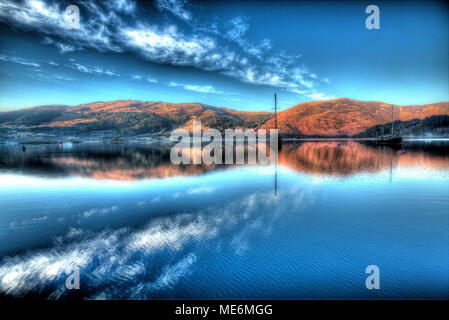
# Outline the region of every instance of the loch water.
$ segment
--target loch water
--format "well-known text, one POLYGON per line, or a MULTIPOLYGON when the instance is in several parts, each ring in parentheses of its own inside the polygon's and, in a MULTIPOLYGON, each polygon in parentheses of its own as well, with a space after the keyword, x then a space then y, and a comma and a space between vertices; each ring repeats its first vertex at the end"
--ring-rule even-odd
POLYGON ((355 141, 293 141, 283 143, 277 166, 243 165, 173 165, 170 160, 170 148, 157 142, 145 144, 132 143, 118 144, 96 143, 41 145, 0 145, 0 293, 7 296, 49 299, 327 299, 384 299, 449 298, 449 141, 404 141, 401 149, 355 141), (380 289, 367 290, 366 285, 366 267, 376 265, 380 272, 380 289), (78 267, 80 278, 80 290, 67 290, 65 279, 78 267))

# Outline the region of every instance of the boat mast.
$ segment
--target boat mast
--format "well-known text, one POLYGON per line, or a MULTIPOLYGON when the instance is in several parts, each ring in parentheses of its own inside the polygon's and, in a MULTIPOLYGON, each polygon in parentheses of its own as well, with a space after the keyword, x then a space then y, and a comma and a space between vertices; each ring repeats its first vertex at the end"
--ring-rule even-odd
POLYGON ((274 94, 275 110, 275 129, 278 129, 277 122, 277 100, 276 93, 274 94))
POLYGON ((382 111, 381 109, 382 126, 381 124, 382 132, 382 136, 384 136, 384 125, 383 120, 382 111))
POLYGON ((394 108, 393 110, 393 104, 392 106, 392 135, 394 135, 394 110, 393 112, 394 108))

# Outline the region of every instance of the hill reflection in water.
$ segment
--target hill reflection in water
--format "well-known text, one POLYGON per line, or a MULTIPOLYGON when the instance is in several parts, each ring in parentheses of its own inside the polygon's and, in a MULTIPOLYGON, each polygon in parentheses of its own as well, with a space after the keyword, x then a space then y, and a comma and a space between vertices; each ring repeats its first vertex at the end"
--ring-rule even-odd
MULTIPOLYGON (((170 160, 170 148, 159 144, 148 145, 140 144, 129 144, 120 145, 98 144, 62 145, 49 145, 27 146, 24 152, 21 146, 0 146, 0 170, 9 172, 43 176, 48 177, 66 177, 75 176, 95 179, 118 180, 137 180, 178 176, 198 176, 211 171, 229 168, 232 165, 173 165, 170 160)), ((310 142, 284 143, 283 147, 279 154, 279 164, 303 174, 327 176, 350 176, 362 173, 375 173, 386 169, 402 167, 425 167, 437 170, 447 170, 449 166, 449 145, 442 142, 429 145, 424 142, 405 142, 403 146, 407 153, 402 153, 395 149, 388 147, 382 147, 354 141, 316 141, 310 142)))
POLYGON ((448 194, 449 158, 445 142, 404 142, 405 154, 395 149, 351 141, 285 142, 280 153, 278 170, 264 170, 259 166, 237 165, 231 166, 171 165, 168 146, 95 144, 26 146, 25 152, 20 145, 0 146, 0 295, 57 299, 75 298, 90 299, 240 299, 244 298, 271 299, 337 298, 342 299, 387 299, 446 298, 448 290, 448 194), (366 267, 373 264, 379 266, 381 273, 381 290, 365 290, 366 267), (66 271, 73 266, 80 267, 81 290, 65 290, 66 271))

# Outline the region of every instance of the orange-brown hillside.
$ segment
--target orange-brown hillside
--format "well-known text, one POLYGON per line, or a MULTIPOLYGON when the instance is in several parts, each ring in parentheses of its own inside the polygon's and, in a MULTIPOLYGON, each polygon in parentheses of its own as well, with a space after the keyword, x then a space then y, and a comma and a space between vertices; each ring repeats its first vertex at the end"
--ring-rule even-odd
MULTIPOLYGON (((178 127, 190 128, 194 119, 201 120, 203 128, 211 127, 222 130, 226 128, 264 128, 269 129, 274 127, 274 114, 266 112, 247 112, 215 107, 197 103, 173 103, 127 100, 118 100, 107 102, 97 102, 73 106, 63 106, 57 105, 36 107, 0 113, 0 128, 9 128, 52 129, 88 132, 98 130, 117 130, 124 133, 166 133, 178 127)), ((423 119, 436 115, 449 115, 449 102, 421 105, 399 106, 381 102, 372 101, 368 102, 343 98, 333 100, 308 102, 300 104, 278 113, 278 126, 281 134, 293 135, 336 136, 351 136, 362 132, 377 125, 391 122, 393 106, 394 118, 404 121, 415 119, 423 119)))
MULTIPOLYGON (((399 120, 406 121, 414 119, 423 119, 435 115, 449 115, 449 102, 445 102, 426 105, 421 105, 399 106, 386 103, 373 101, 367 102, 344 98, 331 100, 307 102, 295 106, 284 111, 278 112, 278 126, 281 133, 288 134, 295 134, 333 136, 337 136, 346 135, 351 136, 364 131, 371 127, 381 124, 391 122, 392 116, 392 105, 394 112, 394 119, 399 120)), ((264 123, 263 127, 268 128, 274 127, 274 120, 272 119, 264 123)))

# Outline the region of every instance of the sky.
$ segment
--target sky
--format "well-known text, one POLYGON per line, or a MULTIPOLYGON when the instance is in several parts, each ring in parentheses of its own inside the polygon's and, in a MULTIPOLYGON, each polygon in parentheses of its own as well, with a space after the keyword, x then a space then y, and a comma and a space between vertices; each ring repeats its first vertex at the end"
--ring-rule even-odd
POLYGON ((449 101, 449 7, 443 2, 416 2, 312 1, 203 1, 169 0, 141 1, 127 0, 80 1, 0 0, 0 111, 50 104, 76 105, 85 103, 123 99, 180 103, 194 102, 246 111, 274 111, 273 93, 278 94, 278 107, 283 110, 303 102, 346 97, 366 101, 381 101, 400 105, 421 104, 449 101), (80 29, 67 29, 64 11, 68 5, 78 5, 80 12, 80 29), (366 29, 365 22, 368 16, 364 9, 371 4, 376 4, 380 10, 380 29, 366 29))

